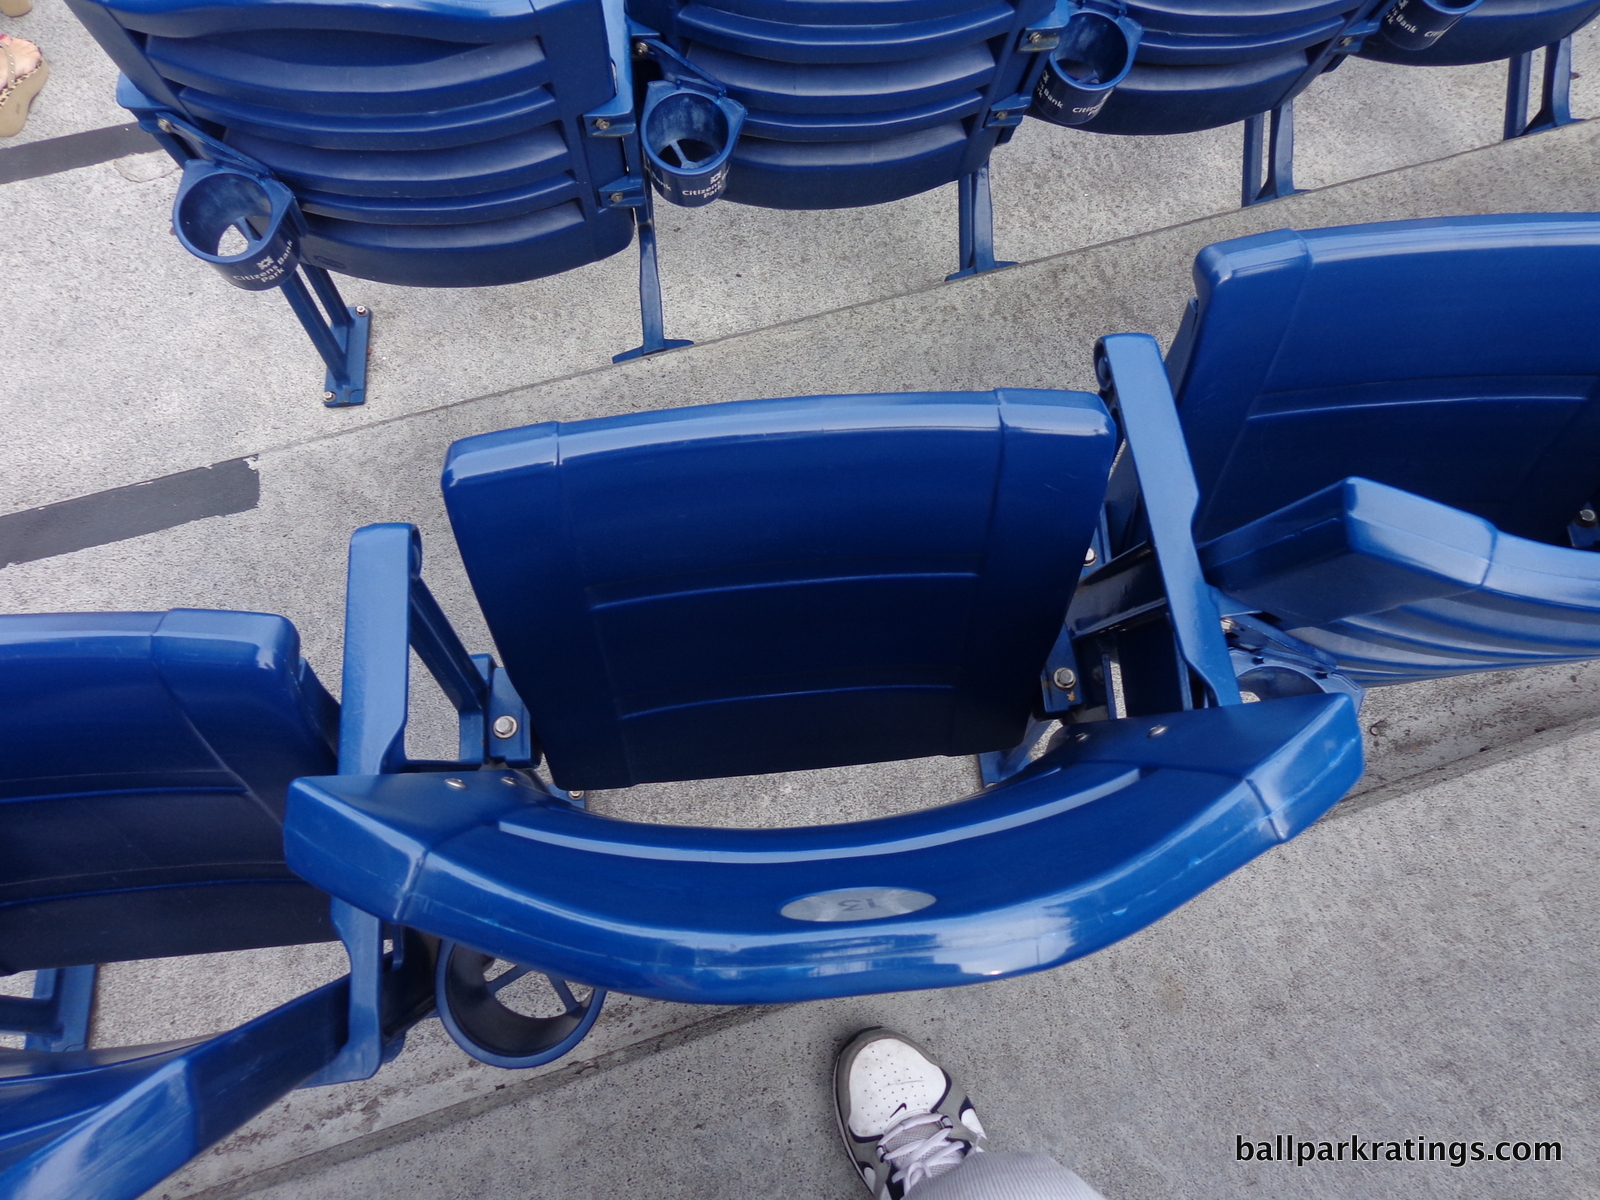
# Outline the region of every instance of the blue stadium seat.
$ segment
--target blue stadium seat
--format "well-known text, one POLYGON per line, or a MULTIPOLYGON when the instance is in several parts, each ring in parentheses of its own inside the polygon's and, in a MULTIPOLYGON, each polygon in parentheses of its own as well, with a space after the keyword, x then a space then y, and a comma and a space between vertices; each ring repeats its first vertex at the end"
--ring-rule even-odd
MULTIPOLYGON (((1506 139, 1543 132, 1571 123, 1572 35, 1600 13, 1600 0, 1399 0, 1384 6, 1381 19, 1363 33, 1355 52, 1365 58, 1408 65, 1448 66, 1507 61, 1508 69, 1503 134, 1506 139), (1537 107, 1531 117, 1528 112, 1534 53, 1543 48, 1543 66, 1537 107)), ((1269 199, 1286 191, 1269 189, 1256 198, 1269 199)), ((1287 156, 1292 159, 1292 134, 1287 156)), ((1278 168, 1287 175, 1287 163, 1278 168)))
MULTIPOLYGON (((133 1200, 190 1158, 332 1063, 346 1040, 349 988, 342 979, 212 1039, 128 1048, 86 1048, 97 964, 334 940, 329 897, 293 874, 284 863, 281 828, 287 784, 296 776, 328 770, 334 763, 339 710, 299 656, 298 636, 281 616, 176 609, 167 613, 0 615, 0 904, 0 973, 36 971, 33 998, 0 997, 0 1030, 27 1035, 24 1050, 0 1050, 0 1195, 133 1200)), ((431 971, 420 971, 425 986, 389 1013, 390 1038, 431 1005, 431 971)))
POLYGON ((1327 67, 1340 39, 1373 8, 1370 0, 1294 0, 1266 5, 1250 0, 1156 0, 1128 4, 1128 13, 1144 28, 1134 67, 1098 114, 1081 126, 1088 131, 1119 134, 1160 134, 1192 132, 1236 123, 1284 104, 1327 67))
POLYGON ((994 258, 987 167, 991 153, 1021 123, 1048 48, 1055 46, 1067 7, 1048 0, 718 0, 684 5, 673 0, 629 0, 636 50, 643 53, 642 71, 733 101, 746 113, 740 133, 722 149, 716 193, 738 203, 781 209, 825 209, 882 204, 960 181, 960 276, 1001 266, 994 258))
MULTIPOLYGON (((1467 10, 1440 35, 1423 48, 1398 45, 1394 39, 1381 36, 1369 38, 1360 52, 1361 57, 1390 62, 1420 65, 1462 65, 1511 59, 1565 40, 1600 13, 1598 0, 1483 0, 1477 4, 1460 5, 1467 10)), ((1449 8, 1445 4, 1433 0, 1438 7, 1449 8)))
POLYGON ((695 3, 631 0, 628 15, 660 35, 665 44, 698 72, 722 85, 750 113, 731 160, 726 196, 736 202, 776 208, 819 209, 876 204, 919 193, 954 181, 984 165, 997 141, 1022 115, 1010 101, 1023 87, 1038 56, 1017 51, 1025 31, 1050 13, 1050 0, 854 0, 796 4, 788 0, 695 3))
MULTIPOLYGON (((1119 428, 1099 398, 1078 392, 1006 390, 751 401, 513 430, 457 442, 444 470, 445 498, 470 580, 519 696, 532 759, 543 755, 553 782, 494 763, 448 775, 408 773, 394 755, 405 729, 406 595, 419 570, 419 542, 410 526, 368 526, 353 538, 345 686, 346 737, 369 766, 294 783, 284 832, 289 863, 357 909, 488 955, 601 988, 685 1002, 757 1004, 969 983, 1055 966, 1132 933, 1319 816, 1355 782, 1362 764, 1351 696, 1314 693, 1244 705, 1189 532, 1194 490, 1183 488, 1177 417, 1136 391, 1118 405, 1139 476, 1156 487, 1157 584, 1132 615, 1125 661, 1168 673, 1180 686, 1082 709, 1104 674, 1082 661, 1082 691, 1062 624, 1097 532, 1119 428), (962 801, 883 820, 799 829, 721 830, 621 822, 583 809, 588 790, 929 756, 1010 753, 991 786, 962 801), (1073 722, 1035 763, 1015 751, 1075 704, 1073 722)), ((1082 646, 1115 654, 1127 613, 1086 623, 1082 646)))
POLYGON ((298 775, 326 773, 333 766, 338 709, 299 656, 296 632, 283 617, 179 609, 170 613, 0 615, 0 677, 4 682, 0 731, 0 813, 8 852, 0 875, 0 973, 333 940, 325 896, 295 876, 283 863, 280 830, 286 787, 298 775))
POLYGON ((1243 203, 1248 205, 1293 194, 1293 100, 1321 75, 1336 68, 1378 25, 1391 0, 1123 0, 1062 0, 1073 12, 1067 27, 1082 26, 1086 37, 1065 36, 1050 55, 1051 65, 1036 89, 1030 116, 1096 133, 1145 135, 1189 133, 1244 122, 1243 203), (1051 87, 1083 88, 1075 104, 1063 105, 1051 87), (1112 19, 1125 30, 1120 39, 1112 31, 1112 19))
POLYGON ((1198 294, 1171 352, 1169 365, 1201 496, 1195 527, 1208 579, 1242 612, 1261 612, 1272 626, 1334 660, 1338 670, 1367 685, 1600 656, 1600 533, 1595 513, 1600 487, 1600 214, 1452 218, 1259 235, 1208 247, 1194 265, 1198 294))
MULTIPOLYGON (((187 168, 174 215, 181 227, 192 193, 218 191, 211 165, 287 186, 287 267, 265 281, 230 270, 241 260, 218 244, 228 225, 259 235, 265 212, 234 211, 184 244, 242 287, 284 287, 302 322, 325 324, 338 346, 318 341, 331 370, 328 403, 362 402, 367 312, 347 314, 327 271, 406 286, 463 287, 514 283, 567 271, 621 251, 650 219, 634 123, 626 35, 619 1, 567 0, 537 7, 444 0, 322 0, 220 4, 212 0, 71 0, 73 9, 127 76, 119 97, 187 168), (322 322, 294 268, 299 263, 328 315, 322 322)), ((252 245, 244 259, 255 263, 265 253, 252 245)), ((647 331, 645 349, 664 349, 647 331)))

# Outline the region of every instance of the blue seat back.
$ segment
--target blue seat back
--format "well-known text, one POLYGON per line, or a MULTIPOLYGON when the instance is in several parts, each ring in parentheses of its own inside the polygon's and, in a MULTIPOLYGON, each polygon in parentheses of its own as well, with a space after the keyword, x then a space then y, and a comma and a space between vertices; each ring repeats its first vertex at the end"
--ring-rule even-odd
POLYGON ((1353 475, 1371 479, 1477 515, 1510 534, 1566 546, 1566 527, 1600 482, 1600 214, 1445 218, 1259 235, 1207 247, 1195 261, 1197 295, 1168 360, 1201 494, 1195 535, 1207 541, 1353 475))
POLYGON ((762 207, 812 209, 860 206, 898 199, 952 182, 984 165, 1007 126, 1019 123, 1027 101, 1005 105, 1030 85, 1038 56, 1018 50, 1025 29, 1050 14, 1051 0, 719 0, 685 4, 677 0, 629 0, 628 15, 663 35, 669 45, 750 111, 732 158, 725 198, 762 207))
POLYGON ((1096 521, 1115 438, 1110 419, 1097 397, 1071 392, 1008 390, 739 402, 567 424, 547 424, 467 439, 452 447, 444 474, 445 498, 464 561, 506 669, 529 710, 556 780, 567 788, 618 787, 645 781, 725 776, 1007 748, 1017 743, 1039 696, 1039 673, 1058 631, 1096 521))
POLYGON ((307 219, 306 259, 321 267, 379 281, 424 286, 468 286, 518 281, 555 273, 617 252, 632 240, 632 210, 606 205, 600 190, 628 174, 623 140, 587 126, 582 117, 617 96, 610 37, 620 37, 620 10, 608 18, 606 0, 562 0, 534 7, 503 2, 442 4, 424 0, 316 0, 222 4, 209 0, 70 0, 75 11, 150 103, 171 108, 265 167, 294 190, 307 219))
POLYGON ((298 880, 284 865, 280 827, 289 781, 334 768, 337 708, 300 658, 295 628, 280 616, 176 609, 172 613, 0 615, 0 842, 7 846, 0 877, 0 972, 332 939, 325 896, 298 880))

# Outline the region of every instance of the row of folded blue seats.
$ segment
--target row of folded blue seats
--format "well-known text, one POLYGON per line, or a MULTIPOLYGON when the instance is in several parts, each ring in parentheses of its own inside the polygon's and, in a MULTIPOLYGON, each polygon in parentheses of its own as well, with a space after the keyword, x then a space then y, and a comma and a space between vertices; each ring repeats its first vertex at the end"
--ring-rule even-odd
POLYGON ((1107 134, 1171 134, 1229 125, 1280 106, 1352 53, 1392 61, 1451 64, 1506 59, 1562 40, 1600 11, 1600 0, 1063 0, 703 0, 568 0, 542 5, 343 1, 225 4, 210 0, 71 0, 72 7, 126 74, 125 102, 168 133, 174 154, 252 164, 289 187, 303 216, 306 262, 360 278, 413 286, 484 286, 557 274, 626 248, 649 181, 670 201, 695 206, 718 198, 772 208, 823 209, 884 203, 974 176, 1027 116, 1107 134))

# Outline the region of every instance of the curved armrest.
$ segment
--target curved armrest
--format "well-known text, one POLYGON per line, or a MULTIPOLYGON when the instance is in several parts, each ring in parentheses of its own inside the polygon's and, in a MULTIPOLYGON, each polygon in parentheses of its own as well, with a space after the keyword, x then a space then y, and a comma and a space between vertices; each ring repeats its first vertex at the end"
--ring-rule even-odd
POLYGON ((1363 761, 1354 707, 1345 696, 1317 695, 1072 727, 1075 736, 1005 783, 953 804, 875 821, 801 829, 731 830, 639 824, 584 813, 537 790, 514 774, 344 776, 296 781, 285 826, 288 862, 305 877, 381 917, 597 987, 683 1002, 772 1003, 971 983, 1060 965, 1137 931, 1322 814, 1359 778, 1363 761))

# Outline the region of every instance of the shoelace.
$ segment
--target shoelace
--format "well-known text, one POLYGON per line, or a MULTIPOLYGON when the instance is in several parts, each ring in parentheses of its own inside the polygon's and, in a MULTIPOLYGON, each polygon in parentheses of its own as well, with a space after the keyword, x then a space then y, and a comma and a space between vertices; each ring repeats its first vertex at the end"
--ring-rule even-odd
POLYGON ((895 1170, 891 1178, 908 1191, 924 1179, 930 1179, 957 1166, 974 1147, 951 1137, 952 1122, 949 1117, 931 1113, 908 1115, 889 1127, 878 1141, 878 1156, 895 1170))

